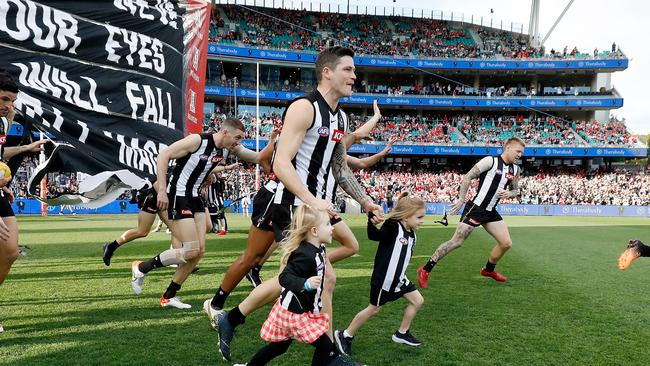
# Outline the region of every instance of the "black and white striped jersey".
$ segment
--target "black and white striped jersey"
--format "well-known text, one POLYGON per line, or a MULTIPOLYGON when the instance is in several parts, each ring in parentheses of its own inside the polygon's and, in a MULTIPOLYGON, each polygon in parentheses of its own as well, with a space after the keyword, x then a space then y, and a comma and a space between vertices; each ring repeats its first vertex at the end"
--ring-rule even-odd
POLYGON ((210 172, 218 165, 224 163, 230 153, 227 149, 216 147, 212 134, 200 134, 201 140, 199 147, 194 152, 176 160, 176 164, 171 177, 168 187, 168 193, 176 196, 187 197, 200 197, 199 187, 205 182, 210 172))
MULTIPOLYGON (((297 153, 292 162, 301 181, 316 198, 326 198, 327 194, 328 178, 331 174, 331 163, 335 148, 341 141, 348 127, 348 117, 339 107, 333 112, 319 91, 315 90, 304 97, 310 101, 314 109, 314 118, 307 132, 297 153)), ((282 182, 278 182, 274 203, 279 204, 299 205, 303 202, 286 188, 282 182)), ((284 138, 291 138, 290 135, 284 138)), ((279 138, 283 138, 282 133, 279 138)))
POLYGON ((280 298, 280 303, 282 307, 294 313, 301 314, 305 312, 319 313, 323 304, 321 298, 324 283, 325 267, 325 247, 321 244, 319 248, 308 242, 303 241, 299 246, 290 256, 285 267, 279 276, 279 282, 282 287, 282 292, 280 298), (307 279, 314 276, 321 276, 321 284, 318 288, 311 291, 304 290, 304 284, 307 279))
POLYGON ((377 229, 369 220, 367 231, 369 239, 375 241, 379 242, 374 262, 374 266, 371 278, 371 284, 389 292, 399 292, 411 284, 406 275, 406 271, 413 253, 416 242, 416 235, 414 231, 407 230, 399 221, 389 219, 384 222, 381 229, 377 229))
POLYGON ((515 164, 506 164, 501 156, 493 157, 489 156, 482 159, 477 164, 481 170, 480 181, 476 194, 472 198, 471 202, 490 212, 495 208, 499 201, 499 192, 507 191, 512 181, 520 173, 520 168, 515 164))
POLYGON ((225 180, 219 177, 216 182, 210 185, 207 190, 207 199, 209 204, 213 206, 222 207, 224 206, 224 196, 226 188, 225 180))
POLYGON ((11 125, 6 117, 0 117, 0 158, 1 160, 4 156, 4 152, 5 146, 11 127, 11 125))

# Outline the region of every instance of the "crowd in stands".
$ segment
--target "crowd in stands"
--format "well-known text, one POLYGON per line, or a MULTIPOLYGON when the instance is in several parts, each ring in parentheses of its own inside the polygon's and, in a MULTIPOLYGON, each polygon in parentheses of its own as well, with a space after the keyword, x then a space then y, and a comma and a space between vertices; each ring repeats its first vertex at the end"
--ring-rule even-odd
MULTIPOLYGON (((353 89, 355 94, 359 93, 393 95, 453 96, 494 97, 525 97, 529 98, 537 97, 578 96, 604 96, 613 95, 612 89, 593 91, 588 87, 545 87, 539 92, 533 87, 522 85, 485 85, 477 89, 460 83, 450 83, 434 82, 421 84, 416 82, 408 84, 401 82, 392 84, 377 82, 368 82, 362 79, 353 89)), ((292 92, 310 92, 314 87, 310 84, 302 83, 298 80, 269 80, 263 76, 260 79, 260 90, 266 90, 292 92)), ((229 78, 224 74, 218 77, 208 76, 207 84, 233 88, 234 78, 229 78)), ((245 80, 237 80, 237 88, 250 89, 256 89, 256 82, 245 80)))
POLYGON ((576 46, 570 52, 566 46, 562 52, 551 50, 548 54, 544 48, 531 48, 524 36, 509 32, 478 27, 475 34, 484 48, 479 47, 477 41, 472 35, 469 27, 462 26, 439 20, 404 17, 359 15, 325 12, 309 12, 305 10, 295 10, 264 8, 254 8, 255 11, 233 5, 220 5, 215 9, 210 31, 210 41, 221 43, 239 42, 251 46, 282 49, 318 51, 336 44, 340 44, 354 49, 358 54, 397 56, 431 57, 442 58, 553 58, 622 57, 620 49, 613 43, 611 51, 600 52, 596 49, 591 53, 581 53, 576 46), (227 26, 221 12, 237 27, 234 31, 227 26), (297 26, 292 26, 279 20, 288 21, 297 26))
POLYGON ((516 136, 522 138, 528 145, 566 145, 575 146, 586 145, 576 134, 575 130, 570 127, 572 123, 566 120, 549 117, 525 118, 519 114, 514 116, 483 116, 475 117, 465 116, 458 119, 457 127, 467 139, 476 144, 487 145, 502 145, 504 141, 511 137, 516 136))
POLYGON ((616 121, 611 121, 603 123, 596 121, 578 121, 572 123, 572 128, 577 131, 584 140, 591 144, 598 146, 604 145, 605 146, 611 145, 618 146, 634 146, 638 141, 638 137, 629 133, 624 123, 616 121))
POLYGON ((550 171, 543 171, 535 175, 523 177, 520 182, 522 193, 520 202, 526 204, 556 204, 579 205, 632 205, 645 206, 650 205, 650 176, 642 172, 618 171, 597 171, 586 173, 581 171, 575 172, 563 172, 558 174, 557 169, 550 171))
MULTIPOLYGON (((596 121, 573 121, 568 118, 556 118, 547 116, 527 117, 520 115, 461 115, 449 116, 444 114, 423 116, 404 114, 397 115, 384 115, 370 136, 377 142, 395 141, 402 144, 437 144, 499 146, 509 138, 515 136, 522 138, 529 145, 582 146, 602 146, 633 147, 638 145, 638 138, 627 130, 624 123, 615 121, 600 123, 596 121)), ((273 112, 260 114, 260 139, 268 139, 273 129, 281 126, 281 114, 273 112)), ((245 139, 255 139, 256 117, 250 113, 239 116, 246 126, 245 139)), ((204 128, 219 126, 226 117, 223 113, 216 112, 205 117, 204 128)), ((358 128, 370 118, 349 113, 350 123, 358 128)))
MULTIPOLYGON (((645 206, 650 205, 650 176, 643 172, 617 171, 604 171, 600 170, 587 173, 583 171, 558 171, 558 169, 547 169, 535 174, 521 177, 519 185, 522 194, 518 199, 502 200, 501 203, 592 205, 634 205, 645 206)), ((357 176, 368 192, 377 202, 386 203, 396 200, 400 192, 405 191, 411 192, 428 202, 455 202, 464 172, 444 170, 438 171, 405 168, 401 170, 390 167, 356 172, 357 176)), ((470 199, 475 193, 479 181, 474 180, 466 198, 470 199)))

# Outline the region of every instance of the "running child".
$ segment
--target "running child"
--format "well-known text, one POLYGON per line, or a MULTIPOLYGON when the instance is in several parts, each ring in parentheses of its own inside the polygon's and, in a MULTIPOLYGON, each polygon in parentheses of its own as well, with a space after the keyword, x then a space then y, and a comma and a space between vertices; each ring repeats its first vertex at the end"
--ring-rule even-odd
POLYGON ((355 335, 364 323, 379 313, 384 304, 403 298, 408 302, 400 327, 391 337, 394 342, 418 347, 422 342, 411 334, 409 329, 412 321, 417 312, 424 302, 424 298, 405 274, 416 244, 416 232, 424 222, 425 212, 425 205, 422 200, 407 193, 402 193, 399 198, 394 209, 387 217, 381 229, 377 229, 369 219, 367 231, 369 239, 380 242, 375 257, 370 289, 370 304, 357 314, 345 330, 336 330, 334 334, 336 343, 340 352, 347 355, 351 354, 351 346, 355 335))

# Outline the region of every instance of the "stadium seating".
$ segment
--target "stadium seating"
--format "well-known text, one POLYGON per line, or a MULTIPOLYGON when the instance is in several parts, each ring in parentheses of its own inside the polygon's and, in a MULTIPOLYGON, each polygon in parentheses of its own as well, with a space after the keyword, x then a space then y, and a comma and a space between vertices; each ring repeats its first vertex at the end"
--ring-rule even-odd
MULTIPOLYGON (((623 123, 617 122, 600 123, 596 121, 566 121, 550 117, 529 118, 521 115, 491 115, 485 114, 475 117, 467 115, 448 116, 444 114, 423 116, 405 114, 401 115, 384 116, 380 124, 371 132, 374 141, 383 142, 393 139, 402 144, 433 144, 493 146, 500 146, 509 138, 515 136, 522 138, 528 145, 579 146, 603 146, 631 147, 640 146, 637 137, 631 134, 623 123)), ((261 138, 268 138, 274 126, 281 125, 280 115, 274 113, 269 115, 261 114, 260 133, 261 138)), ((245 139, 255 139, 255 116, 248 115, 240 116, 247 128, 245 139)), ((226 116, 215 113, 205 117, 204 126, 218 126, 226 116)), ((350 121, 358 126, 366 121, 367 117, 350 115, 350 121)))
POLYGON ((613 53, 608 51, 592 53, 581 53, 575 47, 569 52, 566 47, 563 52, 552 50, 548 53, 542 48, 537 49, 529 47, 524 38, 515 33, 500 31, 479 27, 473 35, 470 29, 457 24, 439 20, 404 17, 359 15, 324 12, 253 7, 253 11, 234 5, 220 5, 215 8, 213 23, 210 34, 210 41, 229 44, 236 42, 251 46, 284 49, 319 51, 337 43, 353 48, 360 54, 454 58, 579 58, 606 57, 624 57, 620 51, 613 53), (295 27, 283 22, 288 20, 299 27, 295 27))

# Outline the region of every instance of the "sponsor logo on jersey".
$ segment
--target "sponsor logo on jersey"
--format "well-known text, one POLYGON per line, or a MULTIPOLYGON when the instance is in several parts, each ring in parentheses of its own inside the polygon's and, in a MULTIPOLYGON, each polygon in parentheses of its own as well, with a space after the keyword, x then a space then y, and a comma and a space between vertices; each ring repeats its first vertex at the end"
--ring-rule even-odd
POLYGON ((190 210, 184 209, 182 210, 181 211, 181 215, 191 215, 192 213, 192 211, 190 210))
POLYGON ((332 136, 332 140, 337 142, 341 142, 342 139, 344 135, 344 132, 340 130, 336 129, 335 129, 332 136))
POLYGON ((506 179, 510 181, 513 180, 514 176, 514 174, 510 172, 509 172, 505 174, 506 178, 506 179))
POLYGON ((498 175, 502 174, 502 170, 498 169, 495 171, 495 174, 500 174, 498 175))
POLYGON ((212 156, 212 160, 211 160, 213 164, 215 164, 221 161, 222 157, 220 156, 214 155, 216 156, 212 156))
POLYGON ((207 161, 209 158, 209 157, 210 156, 203 154, 199 156, 199 159, 203 161, 207 161))
POLYGON ((0 145, 4 145, 6 142, 6 135, 4 134, 0 134, 0 145))
POLYGON ((321 126, 317 131, 320 136, 324 137, 329 136, 329 127, 325 126, 321 126))
POLYGON ((403 237, 399 239, 399 240, 402 245, 406 245, 408 244, 408 240, 405 238, 403 237))

